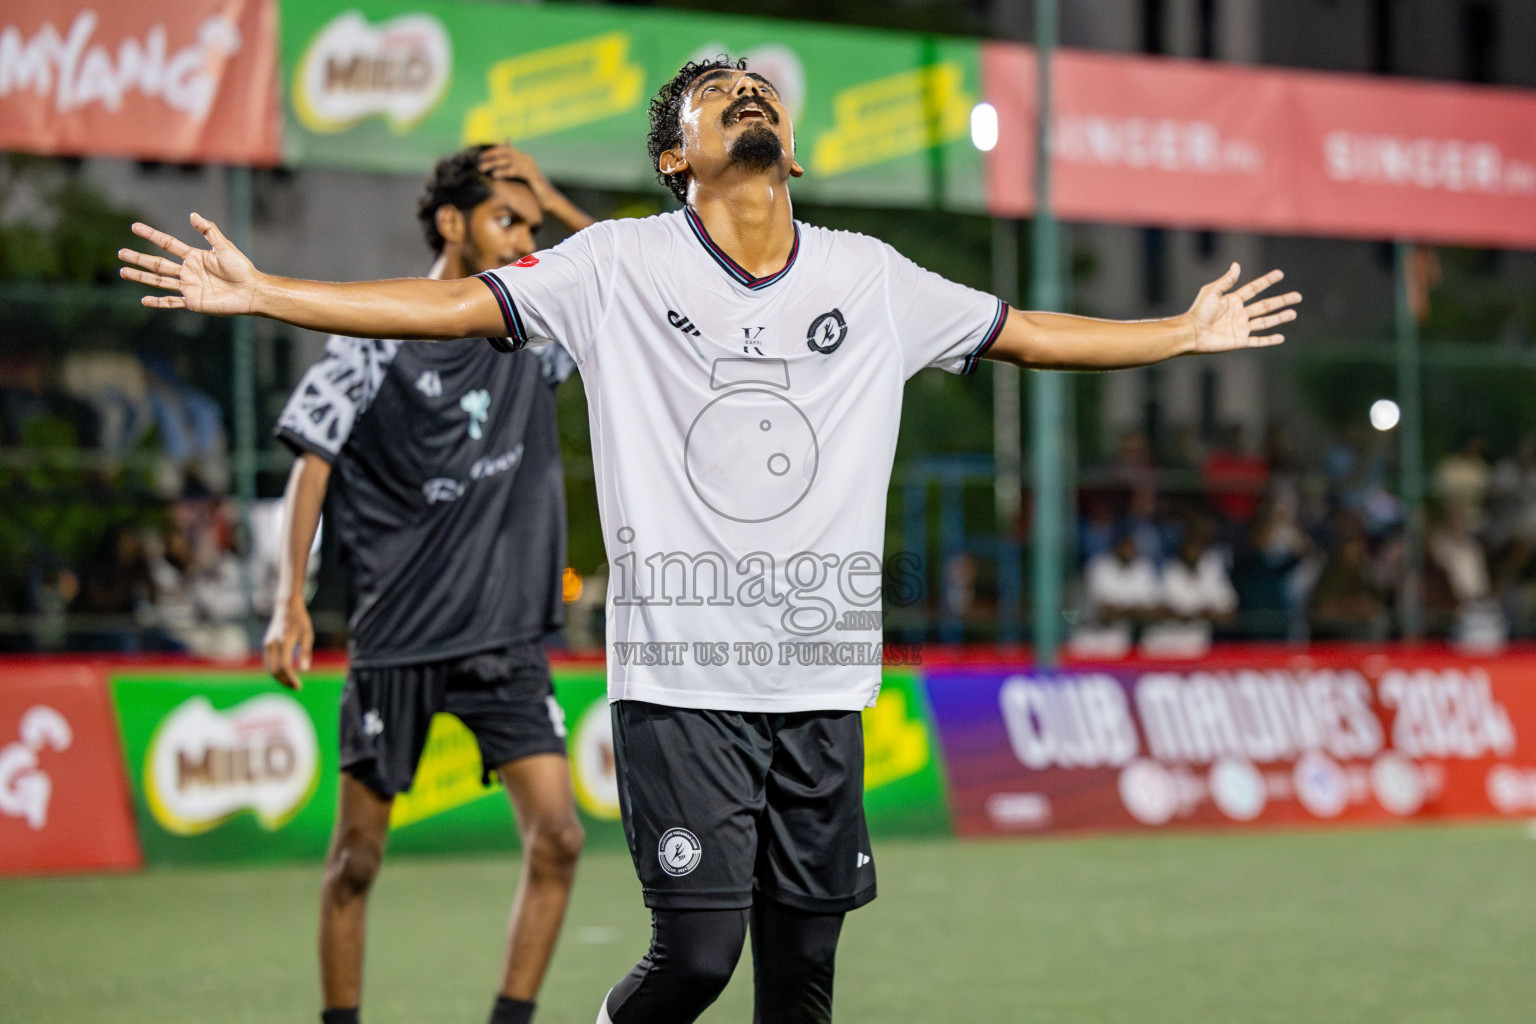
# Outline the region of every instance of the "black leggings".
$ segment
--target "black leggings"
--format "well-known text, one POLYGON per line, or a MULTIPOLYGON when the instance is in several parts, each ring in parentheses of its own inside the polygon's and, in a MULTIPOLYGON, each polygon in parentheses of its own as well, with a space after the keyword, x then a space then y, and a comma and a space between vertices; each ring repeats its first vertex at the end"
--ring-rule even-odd
POLYGON ((831 1021, 835 953, 844 914, 811 914, 758 897, 751 910, 653 910, 653 936, 649 951, 636 967, 610 991, 605 1006, 612 1024, 686 1024, 697 1019, 721 994, 733 974, 750 925, 754 962, 754 1024, 826 1024, 831 1021))

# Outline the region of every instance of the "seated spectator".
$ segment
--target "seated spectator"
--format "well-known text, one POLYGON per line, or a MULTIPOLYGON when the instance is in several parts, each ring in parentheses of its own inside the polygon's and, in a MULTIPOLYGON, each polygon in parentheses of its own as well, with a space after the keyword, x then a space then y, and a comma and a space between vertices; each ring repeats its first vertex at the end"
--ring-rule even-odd
POLYGON ((1230 581, 1225 560, 1220 552, 1211 547, 1212 528, 1206 521, 1196 521, 1187 526, 1176 556, 1162 568, 1159 603, 1165 616, 1145 631, 1142 640, 1143 653, 1153 656, 1197 657, 1209 650, 1214 624, 1230 622, 1237 607, 1237 595, 1230 581))
POLYGON ((1387 599, 1377 583, 1378 575, 1373 569, 1368 537, 1358 517, 1351 513, 1341 512, 1335 516, 1332 543, 1320 576, 1310 596, 1308 607, 1311 639, 1386 640, 1390 626, 1387 599))
POLYGON ((1264 456, 1250 451, 1244 429, 1239 425, 1233 425, 1227 432, 1224 444, 1214 447, 1207 456, 1202 471, 1202 483, 1212 505, 1226 518, 1239 525, 1251 522, 1265 497, 1269 477, 1269 464, 1264 456))
POLYGON ((1086 614, 1068 642, 1073 653, 1082 657, 1120 657, 1129 652, 1137 625, 1154 617, 1158 609, 1159 584, 1156 566, 1137 550, 1135 539, 1129 532, 1122 530, 1117 533, 1113 549, 1089 560, 1084 572, 1083 600, 1086 614))
POLYGON ((1255 520, 1247 541, 1235 558, 1232 577, 1240 611, 1237 629, 1241 636, 1256 639, 1288 639, 1291 635, 1295 603, 1292 582, 1294 574, 1311 548, 1311 541, 1295 522, 1295 514, 1290 502, 1269 502, 1255 520))
POLYGON ((1154 566, 1160 566, 1173 547, 1158 516, 1158 494, 1152 486, 1134 488, 1131 492, 1129 506, 1120 528, 1133 538, 1138 554, 1150 560, 1154 566))
POLYGON ((1176 557, 1163 566, 1161 582, 1160 603, 1169 617, 1182 621, 1225 622, 1230 620, 1237 607, 1237 595, 1230 580, 1225 559, 1220 552, 1211 546, 1212 531, 1209 523, 1198 521, 1187 528, 1176 557))
POLYGON ((1443 457, 1436 468, 1433 481, 1435 495, 1448 512, 1454 508, 1460 508, 1470 512, 1469 527, 1474 530, 1480 529, 1491 481, 1491 472, 1484 456, 1484 440, 1477 436, 1469 436, 1458 450, 1443 457))
POLYGON ((1502 613, 1494 597, 1486 552, 1472 525, 1475 511, 1468 503, 1457 501, 1447 505, 1439 523, 1430 534, 1426 544, 1429 561, 1442 576, 1454 606, 1454 620, 1450 637, 1461 646, 1482 650, 1501 648, 1507 636, 1502 613))
POLYGON ((99 545, 96 557, 86 564, 80 574, 79 591, 70 611, 91 617, 71 642, 77 649, 129 653, 139 651, 141 647, 135 616, 153 600, 154 588, 139 527, 132 523, 122 522, 112 527, 99 545))

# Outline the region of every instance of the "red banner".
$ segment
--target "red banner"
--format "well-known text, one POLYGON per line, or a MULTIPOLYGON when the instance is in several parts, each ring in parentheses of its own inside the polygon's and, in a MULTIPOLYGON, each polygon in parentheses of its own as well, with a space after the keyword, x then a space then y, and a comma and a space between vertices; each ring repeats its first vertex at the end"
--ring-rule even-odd
POLYGON ((65 870, 134 868, 142 862, 112 713, 102 672, 81 665, 29 666, 6 664, 0 682, 0 874, 65 870))
MULTIPOLYGON (((1376 238, 1406 237, 1436 242, 1536 248, 1536 92, 1285 71, 1064 50, 1054 62, 1053 205, 1064 219, 1376 238)), ((1033 154, 1036 108, 1034 51, 1016 44, 983 43, 983 91, 999 113, 999 140, 988 161, 990 210, 1006 216, 1026 216, 1033 208, 1033 154)))
POLYGON ((0 149, 52 154, 118 155, 150 160, 268 165, 277 163, 279 120, 274 0, 192 0, 172 6, 142 2, 83 2, 79 0, 34 0, 0 12, 0 149))
POLYGON ((1447 655, 1335 650, 1295 658, 1214 656, 1195 666, 1140 666, 1041 672, 1008 668, 939 670, 928 674, 928 693, 943 746, 955 826, 962 835, 1135 828, 1361 824, 1416 819, 1536 816, 1536 654, 1470 662, 1447 655))

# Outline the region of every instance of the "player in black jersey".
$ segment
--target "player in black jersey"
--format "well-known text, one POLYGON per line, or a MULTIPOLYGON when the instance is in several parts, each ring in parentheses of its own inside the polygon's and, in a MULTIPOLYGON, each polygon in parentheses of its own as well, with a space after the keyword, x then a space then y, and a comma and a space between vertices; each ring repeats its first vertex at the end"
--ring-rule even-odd
MULTIPOLYGON (((366 899, 383 855, 394 796, 410 788, 433 715, 442 710, 458 716, 477 738, 486 770, 498 773, 512 800, 525 853, 493 1024, 526 1024, 558 934, 583 837, 573 803, 560 711, 553 696, 542 640, 564 619, 561 585, 565 548, 564 486, 555 421, 553 389, 572 366, 556 349, 502 356, 478 339, 432 346, 332 336, 325 357, 308 370, 281 415, 276 434, 298 455, 285 492, 285 531, 279 595, 263 649, 267 668, 284 686, 299 687, 298 671, 309 667, 314 635, 301 584, 326 495, 347 585, 350 672, 342 698, 340 809, 325 868, 321 910, 320 957, 325 1024, 356 1024, 360 1000, 366 899)), ((422 193, 417 214, 436 259, 429 277, 451 280, 505 265, 534 252, 534 235, 547 213, 578 231, 592 220, 545 180, 533 159, 508 146, 470 148, 439 162, 422 193)))

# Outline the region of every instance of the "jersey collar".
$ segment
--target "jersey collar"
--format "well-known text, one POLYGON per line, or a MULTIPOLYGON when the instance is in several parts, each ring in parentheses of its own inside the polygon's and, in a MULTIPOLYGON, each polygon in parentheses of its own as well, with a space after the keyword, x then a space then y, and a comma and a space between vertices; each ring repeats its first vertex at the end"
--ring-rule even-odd
POLYGON ((749 289, 756 290, 772 284, 784 277, 794 265, 798 252, 800 237, 798 222, 792 222, 795 234, 791 250, 783 267, 773 274, 757 278, 736 262, 710 237, 701 220, 691 207, 685 207, 684 211, 687 222, 700 243, 729 276, 749 289))

